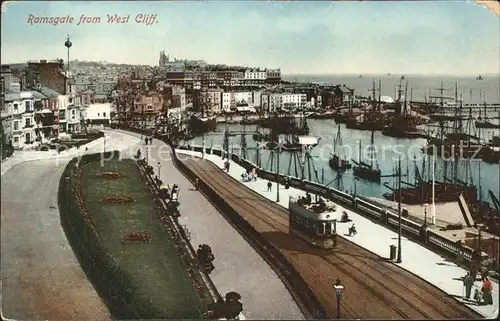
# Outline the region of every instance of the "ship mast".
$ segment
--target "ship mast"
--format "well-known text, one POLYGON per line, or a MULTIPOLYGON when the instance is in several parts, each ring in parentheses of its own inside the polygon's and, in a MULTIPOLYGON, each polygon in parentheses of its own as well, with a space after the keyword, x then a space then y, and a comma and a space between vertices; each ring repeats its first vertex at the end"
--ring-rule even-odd
POLYGON ((380 109, 381 99, 381 78, 379 78, 379 82, 378 91, 379 93, 378 98, 378 106, 380 109))
POLYGON ((433 153, 432 172, 432 203, 431 207, 432 223, 434 226, 436 223, 436 216, 435 197, 435 167, 436 161, 435 156, 433 153))
POLYGON ((406 81, 405 87, 404 104, 404 110, 403 115, 406 116, 407 116, 407 93, 408 85, 408 81, 406 81))
POLYGON ((376 93, 375 83, 375 79, 373 79, 372 88, 372 103, 373 109, 376 109, 377 104, 376 103, 375 93, 376 93))

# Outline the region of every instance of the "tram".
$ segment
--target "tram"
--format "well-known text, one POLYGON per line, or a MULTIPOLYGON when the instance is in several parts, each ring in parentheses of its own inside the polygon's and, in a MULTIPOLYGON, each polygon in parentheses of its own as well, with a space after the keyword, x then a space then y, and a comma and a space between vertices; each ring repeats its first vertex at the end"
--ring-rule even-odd
POLYGON ((298 237, 310 244, 317 247, 325 249, 330 249, 336 247, 336 223, 337 219, 335 214, 336 208, 333 203, 328 204, 320 197, 316 202, 311 199, 310 194, 305 194, 308 196, 298 198, 290 197, 289 202, 289 233, 298 237))

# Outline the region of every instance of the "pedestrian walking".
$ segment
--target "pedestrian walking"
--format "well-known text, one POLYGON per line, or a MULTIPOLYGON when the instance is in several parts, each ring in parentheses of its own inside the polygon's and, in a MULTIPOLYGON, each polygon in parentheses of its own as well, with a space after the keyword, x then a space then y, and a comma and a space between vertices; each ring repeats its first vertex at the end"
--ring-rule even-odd
POLYGON ((272 189, 272 185, 271 181, 268 181, 267 186, 267 190, 269 193, 272 189))
POLYGON ((145 141, 145 145, 148 145, 148 139, 147 135, 144 139, 145 141))
POLYGON ((474 282, 469 272, 468 271, 466 275, 464 278, 463 283, 465 290, 465 299, 468 300, 470 299, 472 287, 473 287, 474 282))
POLYGON ((484 304, 487 305, 491 305, 493 304, 492 295, 493 287, 491 282, 487 276, 483 278, 483 282, 482 289, 484 304))

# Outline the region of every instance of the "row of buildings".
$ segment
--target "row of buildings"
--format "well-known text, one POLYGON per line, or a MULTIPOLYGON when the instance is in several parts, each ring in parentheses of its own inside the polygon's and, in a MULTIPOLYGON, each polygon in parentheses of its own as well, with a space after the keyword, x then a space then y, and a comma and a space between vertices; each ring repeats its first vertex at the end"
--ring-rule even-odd
POLYGON ((264 88, 270 85, 279 85, 281 82, 281 69, 251 69, 243 70, 239 70, 198 70, 176 71, 168 71, 162 74, 161 78, 170 83, 170 84, 182 86, 187 89, 197 89, 220 88, 228 89, 233 88, 250 87, 257 88, 262 87, 264 88))
POLYGON ((18 70, 12 70, 8 65, 1 65, 1 108, 2 124, 1 133, 2 155, 4 155, 5 146, 15 149, 31 148, 47 142, 54 138, 70 137, 71 133, 80 133, 88 122, 109 123, 111 115, 111 106, 105 103, 106 99, 96 99, 94 92, 88 90, 81 92, 77 90, 73 79, 61 59, 51 61, 45 60, 28 62, 25 68, 18 70))
POLYGON ((248 106, 263 114, 268 114, 278 112, 296 112, 306 110, 330 109, 341 106, 351 106, 355 100, 354 90, 342 85, 332 86, 329 88, 320 88, 315 86, 300 88, 283 85, 278 88, 269 89, 245 90, 210 89, 195 91, 193 97, 193 104, 196 111, 203 111, 209 114, 216 115, 223 113, 228 113, 237 112, 244 109, 248 106))
POLYGON ((139 77, 137 72, 133 72, 118 78, 114 101, 118 111, 126 117, 144 115, 149 119, 158 114, 177 114, 189 110, 207 115, 218 115, 222 113, 230 113, 249 108, 261 113, 270 113, 280 111, 290 111, 313 108, 320 109, 327 109, 343 105, 347 106, 352 105, 355 99, 354 90, 343 85, 333 86, 314 84, 292 84, 282 81, 281 69, 267 69, 220 65, 209 65, 202 61, 172 59, 163 51, 160 52, 159 67, 148 77, 139 77))
POLYGON ((130 75, 119 78, 114 101, 118 111, 131 115, 144 115, 148 116, 160 114, 170 114, 190 110, 208 115, 237 112, 248 107, 252 110, 265 114, 282 111, 294 111, 308 109, 327 109, 343 105, 348 106, 354 101, 354 90, 342 85, 334 86, 306 86, 298 87, 294 85, 267 86, 261 87, 219 88, 221 87, 199 89, 187 88, 180 83, 167 80, 141 79, 134 79, 130 75))

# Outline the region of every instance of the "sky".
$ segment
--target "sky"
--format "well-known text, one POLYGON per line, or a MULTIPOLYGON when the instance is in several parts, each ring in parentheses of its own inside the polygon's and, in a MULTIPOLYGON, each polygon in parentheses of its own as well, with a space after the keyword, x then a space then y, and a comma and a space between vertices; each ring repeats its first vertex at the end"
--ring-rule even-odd
POLYGON ((70 59, 124 63, 158 65, 159 51, 164 49, 172 57, 204 60, 209 63, 250 66, 266 68, 281 68, 283 74, 370 74, 387 73, 459 75, 498 74, 500 69, 500 18, 486 8, 472 1, 392 2, 381 1, 361 2, 302 1, 298 2, 256 1, 153 1, 149 2, 65 1, 52 2, 16 1, 3 7, 1 26, 2 37, 1 55, 2 63, 16 63, 30 60, 66 58, 65 38, 69 33, 73 45, 70 52, 70 59), (32 24, 28 22, 30 13, 34 17, 57 17, 69 15, 74 18, 73 23, 59 24, 32 24), (137 14, 156 14, 156 20, 150 25, 135 22, 137 14), (108 23, 107 15, 130 15, 129 22, 124 24, 108 23), (88 17, 101 17, 101 23, 77 25, 82 14, 88 17))

